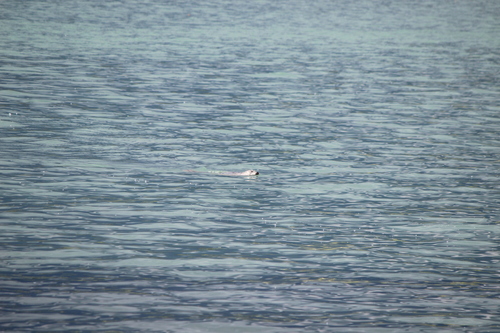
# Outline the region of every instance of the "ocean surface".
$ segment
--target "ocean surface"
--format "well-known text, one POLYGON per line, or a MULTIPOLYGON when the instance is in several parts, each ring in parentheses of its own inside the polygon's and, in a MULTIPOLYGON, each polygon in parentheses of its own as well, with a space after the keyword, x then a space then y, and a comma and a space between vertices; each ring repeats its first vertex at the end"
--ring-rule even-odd
POLYGON ((500 332, 500 2, 491 0, 395 1, 376 0, 204 1, 96 1, 0 1, 0 331, 5 332, 339 332, 500 332), (259 176, 228 176, 207 171, 239 172, 256 169, 259 176))

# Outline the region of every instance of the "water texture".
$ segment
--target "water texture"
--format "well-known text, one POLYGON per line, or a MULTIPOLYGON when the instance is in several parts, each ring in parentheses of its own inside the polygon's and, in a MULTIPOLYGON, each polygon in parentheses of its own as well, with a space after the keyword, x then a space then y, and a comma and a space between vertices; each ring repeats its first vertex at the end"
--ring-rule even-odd
POLYGON ((256 332, 500 332, 500 38, 500 1, 334 1, 92 1, 32 1, 0 1, 0 331, 256 332), (225 176, 206 171, 240 172, 249 169, 259 170, 260 176, 225 176))

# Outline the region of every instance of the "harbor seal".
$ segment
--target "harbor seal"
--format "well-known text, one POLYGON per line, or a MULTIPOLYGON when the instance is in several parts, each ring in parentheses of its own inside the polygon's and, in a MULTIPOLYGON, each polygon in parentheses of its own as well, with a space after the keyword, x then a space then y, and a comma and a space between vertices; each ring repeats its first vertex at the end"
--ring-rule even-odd
POLYGON ((259 175, 259 172, 258 172, 254 170, 247 170, 243 172, 226 172, 210 171, 208 172, 221 175, 234 176, 252 176, 259 175))
MULTIPOLYGON (((243 172, 237 172, 217 171, 208 171, 206 172, 219 175, 230 176, 254 176, 259 175, 259 172, 254 170, 247 170, 243 172)), ((189 170, 184 170, 187 172, 201 172, 203 171, 189 170)))

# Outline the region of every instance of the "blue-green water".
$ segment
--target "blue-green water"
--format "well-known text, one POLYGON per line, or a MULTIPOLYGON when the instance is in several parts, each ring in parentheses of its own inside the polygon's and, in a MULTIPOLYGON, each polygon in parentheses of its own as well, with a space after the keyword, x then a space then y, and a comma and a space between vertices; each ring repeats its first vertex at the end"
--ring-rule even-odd
POLYGON ((500 3, 495 1, 178 1, 39 1, 4 1, 0 3, 0 256, 0 331, 305 332, 500 332, 500 3), (187 169, 232 171, 259 170, 259 177, 221 176, 187 169))

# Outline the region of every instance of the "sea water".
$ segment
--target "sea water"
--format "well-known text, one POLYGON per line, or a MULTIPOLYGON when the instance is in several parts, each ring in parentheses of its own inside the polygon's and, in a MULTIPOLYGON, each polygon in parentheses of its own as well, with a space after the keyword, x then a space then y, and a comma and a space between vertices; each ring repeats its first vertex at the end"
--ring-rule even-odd
POLYGON ((500 331, 500 100, 500 3, 495 1, 326 1, 65 1, 1 1, 0 6, 0 251, 0 327, 2 331, 285 332, 489 332, 500 331), (261 172, 257 177, 222 176, 205 171, 239 172, 251 169, 261 172))

